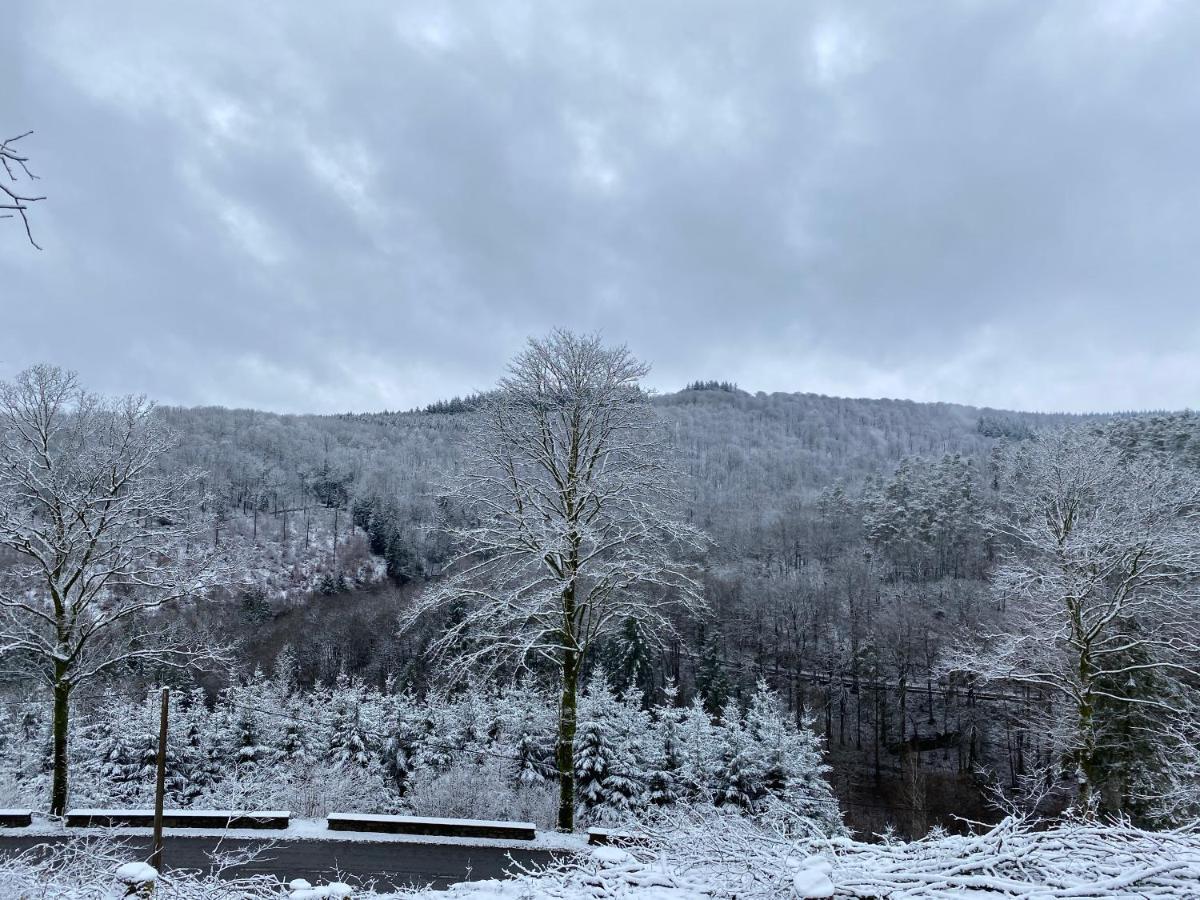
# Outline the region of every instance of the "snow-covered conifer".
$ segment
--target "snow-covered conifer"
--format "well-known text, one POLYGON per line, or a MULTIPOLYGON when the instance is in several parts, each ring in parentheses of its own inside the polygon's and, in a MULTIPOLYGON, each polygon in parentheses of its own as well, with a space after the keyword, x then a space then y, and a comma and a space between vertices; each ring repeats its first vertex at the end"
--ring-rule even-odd
POLYGON ((668 805, 678 800, 684 788, 681 774, 684 761, 680 728, 684 713, 677 705, 678 691, 673 681, 669 681, 663 691, 663 703, 653 709, 653 723, 651 733, 651 750, 649 770, 646 782, 650 801, 657 805, 668 805))
POLYGON ((716 772, 718 764, 718 748, 717 731, 701 697, 697 694, 690 705, 680 712, 678 730, 680 741, 679 783, 686 796, 693 799, 706 799, 714 797, 716 772))
POLYGON ((718 727, 718 747, 717 766, 714 775, 714 799, 719 804, 729 804, 747 810, 754 810, 764 791, 762 780, 764 761, 759 755, 760 748, 756 746, 748 732, 736 702, 731 700, 725 706, 718 727))

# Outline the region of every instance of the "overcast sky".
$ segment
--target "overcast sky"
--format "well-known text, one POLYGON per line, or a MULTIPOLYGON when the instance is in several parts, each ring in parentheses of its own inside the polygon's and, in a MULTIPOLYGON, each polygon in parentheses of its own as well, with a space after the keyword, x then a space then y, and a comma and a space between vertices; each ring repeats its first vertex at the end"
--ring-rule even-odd
POLYGON ((733 379, 745 388, 1071 410, 1197 406, 1200 383, 1200 4, 1188 2, 714 2, 382 2, 6 1, 0 37, 0 132, 37 131, 21 143, 48 199, 34 209, 35 251, 13 220, 0 221, 0 378, 42 359, 74 368, 97 390, 145 392, 165 402, 320 412, 406 408, 492 384, 526 337, 558 325, 602 332, 653 363, 652 385, 669 391, 694 378, 733 379))

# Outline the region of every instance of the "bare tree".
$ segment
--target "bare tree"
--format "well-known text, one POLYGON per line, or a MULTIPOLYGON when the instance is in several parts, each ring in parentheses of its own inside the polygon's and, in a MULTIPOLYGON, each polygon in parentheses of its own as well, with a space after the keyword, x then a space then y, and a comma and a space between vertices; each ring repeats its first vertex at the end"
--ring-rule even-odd
POLYGON ((1046 729, 1074 770, 1080 808, 1091 809, 1103 780, 1101 738, 1108 730, 1123 739, 1107 719, 1148 711, 1145 721, 1164 721, 1176 711, 1162 685, 1200 676, 1200 482, 1193 473, 1154 455, 1124 455, 1102 434, 1069 428, 1009 447, 1000 457, 1001 503, 991 525, 1008 545, 994 579, 994 590, 1007 601, 1009 623, 1003 632, 989 636, 983 650, 961 652, 950 664, 994 680, 1030 684, 1047 691, 1054 703, 1046 729))
POLYGON ((20 154, 14 146, 16 142, 33 133, 31 131, 5 140, 0 145, 0 160, 11 185, 0 178, 0 218, 12 218, 14 214, 19 215, 24 225, 29 242, 37 249, 42 249, 33 239, 27 212, 29 204, 45 199, 44 196, 28 196, 21 188, 12 186, 19 182, 22 176, 30 180, 36 180, 36 176, 29 170, 27 157, 20 154), (12 212, 2 212, 8 209, 12 212))
POLYGON ((599 338, 557 331, 544 340, 531 340, 478 412, 468 442, 464 471, 450 491, 464 506, 472 524, 451 530, 462 551, 449 578, 419 598, 403 626, 434 611, 453 609, 454 616, 432 648, 437 658, 456 667, 494 672, 507 666, 517 671, 538 660, 549 663, 559 675, 561 691, 555 754, 560 785, 559 830, 574 830, 574 751, 578 685, 583 661, 597 640, 634 619, 646 635, 662 635, 672 631, 672 611, 701 612, 705 603, 677 555, 682 548, 700 548, 703 534, 671 517, 679 498, 664 431, 638 382, 649 370, 623 347, 606 348, 599 338))
POLYGON ((12 561, 0 577, 0 654, 5 657, 8 672, 42 680, 53 696, 53 772, 50 812, 62 815, 68 800, 68 727, 72 692, 81 684, 139 665, 186 667, 215 654, 175 630, 163 607, 203 590, 218 574, 206 540, 209 523, 198 513, 199 471, 171 472, 162 464, 175 439, 157 420, 152 405, 138 396, 107 401, 80 389, 74 374, 43 364, 20 373, 12 383, 0 383, 0 544, 12 561))

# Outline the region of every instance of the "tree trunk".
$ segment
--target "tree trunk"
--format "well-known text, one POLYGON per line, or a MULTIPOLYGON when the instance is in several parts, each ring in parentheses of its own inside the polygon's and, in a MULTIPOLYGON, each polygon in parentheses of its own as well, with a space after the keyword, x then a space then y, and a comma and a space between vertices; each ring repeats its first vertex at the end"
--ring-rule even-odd
POLYGON ((1078 803, 1080 811, 1086 816, 1090 816, 1093 791, 1096 780, 1095 762, 1096 742, 1094 722, 1094 708, 1090 693, 1086 693, 1080 702, 1078 711, 1080 732, 1080 744, 1076 756, 1076 775, 1078 783, 1078 803))
POLYGON ((1092 690, 1095 669, 1091 657, 1091 646, 1084 636, 1085 632, 1077 604, 1067 603, 1071 613, 1073 632, 1080 644, 1078 670, 1080 690, 1078 705, 1079 744, 1075 757, 1078 786, 1078 803, 1080 811, 1086 816, 1090 815, 1093 790, 1097 779, 1095 770, 1096 738, 1094 716, 1095 711, 1092 690))
POLYGON ((70 685, 59 675, 53 690, 54 705, 53 716, 53 769, 50 811, 52 815, 61 816, 66 813, 68 798, 68 738, 70 685))
POLYGON ((578 652, 564 649, 562 669, 563 682, 558 727, 558 740, 556 750, 556 757, 560 786, 560 798, 557 825, 557 831, 569 833, 574 831, 575 796, 574 743, 577 726, 577 689, 579 670, 578 652))

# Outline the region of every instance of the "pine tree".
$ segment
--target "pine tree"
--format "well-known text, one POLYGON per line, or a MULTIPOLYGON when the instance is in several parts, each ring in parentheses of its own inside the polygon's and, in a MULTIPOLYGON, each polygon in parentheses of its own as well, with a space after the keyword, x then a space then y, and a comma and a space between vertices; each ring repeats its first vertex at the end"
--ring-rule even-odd
POLYGON ((682 772, 684 761, 680 728, 684 713, 677 706, 678 691, 673 681, 669 681, 663 692, 663 703, 654 709, 654 725, 651 736, 654 750, 647 785, 650 802, 656 805, 669 805, 679 799, 684 787, 682 783, 682 772))
POLYGON ((725 705, 718 729, 718 748, 717 768, 714 775, 715 791, 715 801, 720 805, 732 805, 748 811, 754 810, 763 792, 761 760, 756 759, 754 747, 746 730, 740 710, 734 700, 725 705))
POLYGON ((511 745, 515 760, 514 779, 518 785, 539 784, 554 776, 554 750, 550 737, 553 732, 553 721, 549 703, 544 696, 525 687, 516 687, 507 692, 501 699, 505 711, 501 725, 504 734, 511 745))
POLYGON ((574 754, 577 798, 589 809, 594 809, 606 803, 608 794, 605 783, 611 773, 615 755, 612 727, 619 706, 603 673, 597 673, 592 678, 580 707, 581 719, 576 737, 574 754))
POLYGON ((613 687, 623 695, 632 691, 642 696, 649 696, 654 688, 654 678, 653 661, 649 646, 636 619, 628 618, 620 632, 609 643, 603 656, 608 658, 606 669, 612 673, 613 687))
POLYGON ((112 697, 101 708, 100 719, 93 734, 95 745, 93 751, 100 761, 98 776, 114 790, 137 780, 141 763, 135 744, 140 734, 138 709, 123 699, 112 697))
POLYGON ((370 751, 367 738, 356 710, 354 715, 348 720, 344 734, 344 739, 336 754, 335 763, 342 768, 354 767, 364 769, 370 768, 374 761, 370 751))
POLYGON ((632 693, 615 704, 612 713, 612 755, 609 761, 608 772, 603 781, 606 810, 618 819, 627 818, 647 803, 648 795, 645 779, 649 756, 650 722, 648 714, 641 709, 642 697, 636 693, 632 693))
POLYGON ((237 738, 236 763, 239 767, 252 766, 258 763, 263 757, 264 749, 261 744, 257 722, 253 713, 244 710, 237 720, 236 730, 237 738))
POLYGON ((365 689, 361 682, 341 673, 333 690, 331 705, 334 711, 331 727, 327 757, 329 761, 340 768, 356 767, 364 769, 371 768, 376 762, 366 726, 362 719, 365 702, 365 689))
POLYGON ((309 753, 303 724, 293 721, 288 721, 285 725, 278 745, 273 754, 274 762, 300 765, 306 763, 309 759, 309 753))
POLYGON ((203 689, 196 688, 187 694, 185 703, 181 703, 172 720, 176 725, 178 736, 171 741, 179 747, 179 776, 177 788, 178 799, 182 805, 188 805, 214 783, 221 773, 213 770, 212 762, 215 737, 212 731, 212 722, 205 703, 203 689))
POLYGON ((829 767, 824 761, 820 740, 810 727, 795 728, 784 714, 778 695, 769 689, 764 681, 759 681, 745 718, 745 733, 750 743, 748 756, 753 762, 754 777, 762 789, 751 809, 761 809, 766 798, 772 797, 785 803, 790 811, 811 820, 825 833, 834 833, 843 828, 838 805, 827 780, 829 767))
POLYGON ((718 636, 714 633, 705 634, 702 628, 700 636, 700 661, 695 680, 696 693, 703 698, 705 707, 712 715, 719 715, 729 701, 730 691, 729 679, 725 673, 720 651, 720 642, 718 636))
POLYGON ((682 711, 679 718, 680 754, 679 784, 685 796, 691 799, 714 799, 716 792, 716 775, 718 763, 717 731, 701 697, 697 694, 690 705, 682 711))
POLYGON ((383 752, 383 765, 386 772, 394 781, 402 793, 406 790, 408 781, 419 765, 420 749, 423 737, 426 733, 420 711, 409 694, 392 695, 391 724, 383 752))

